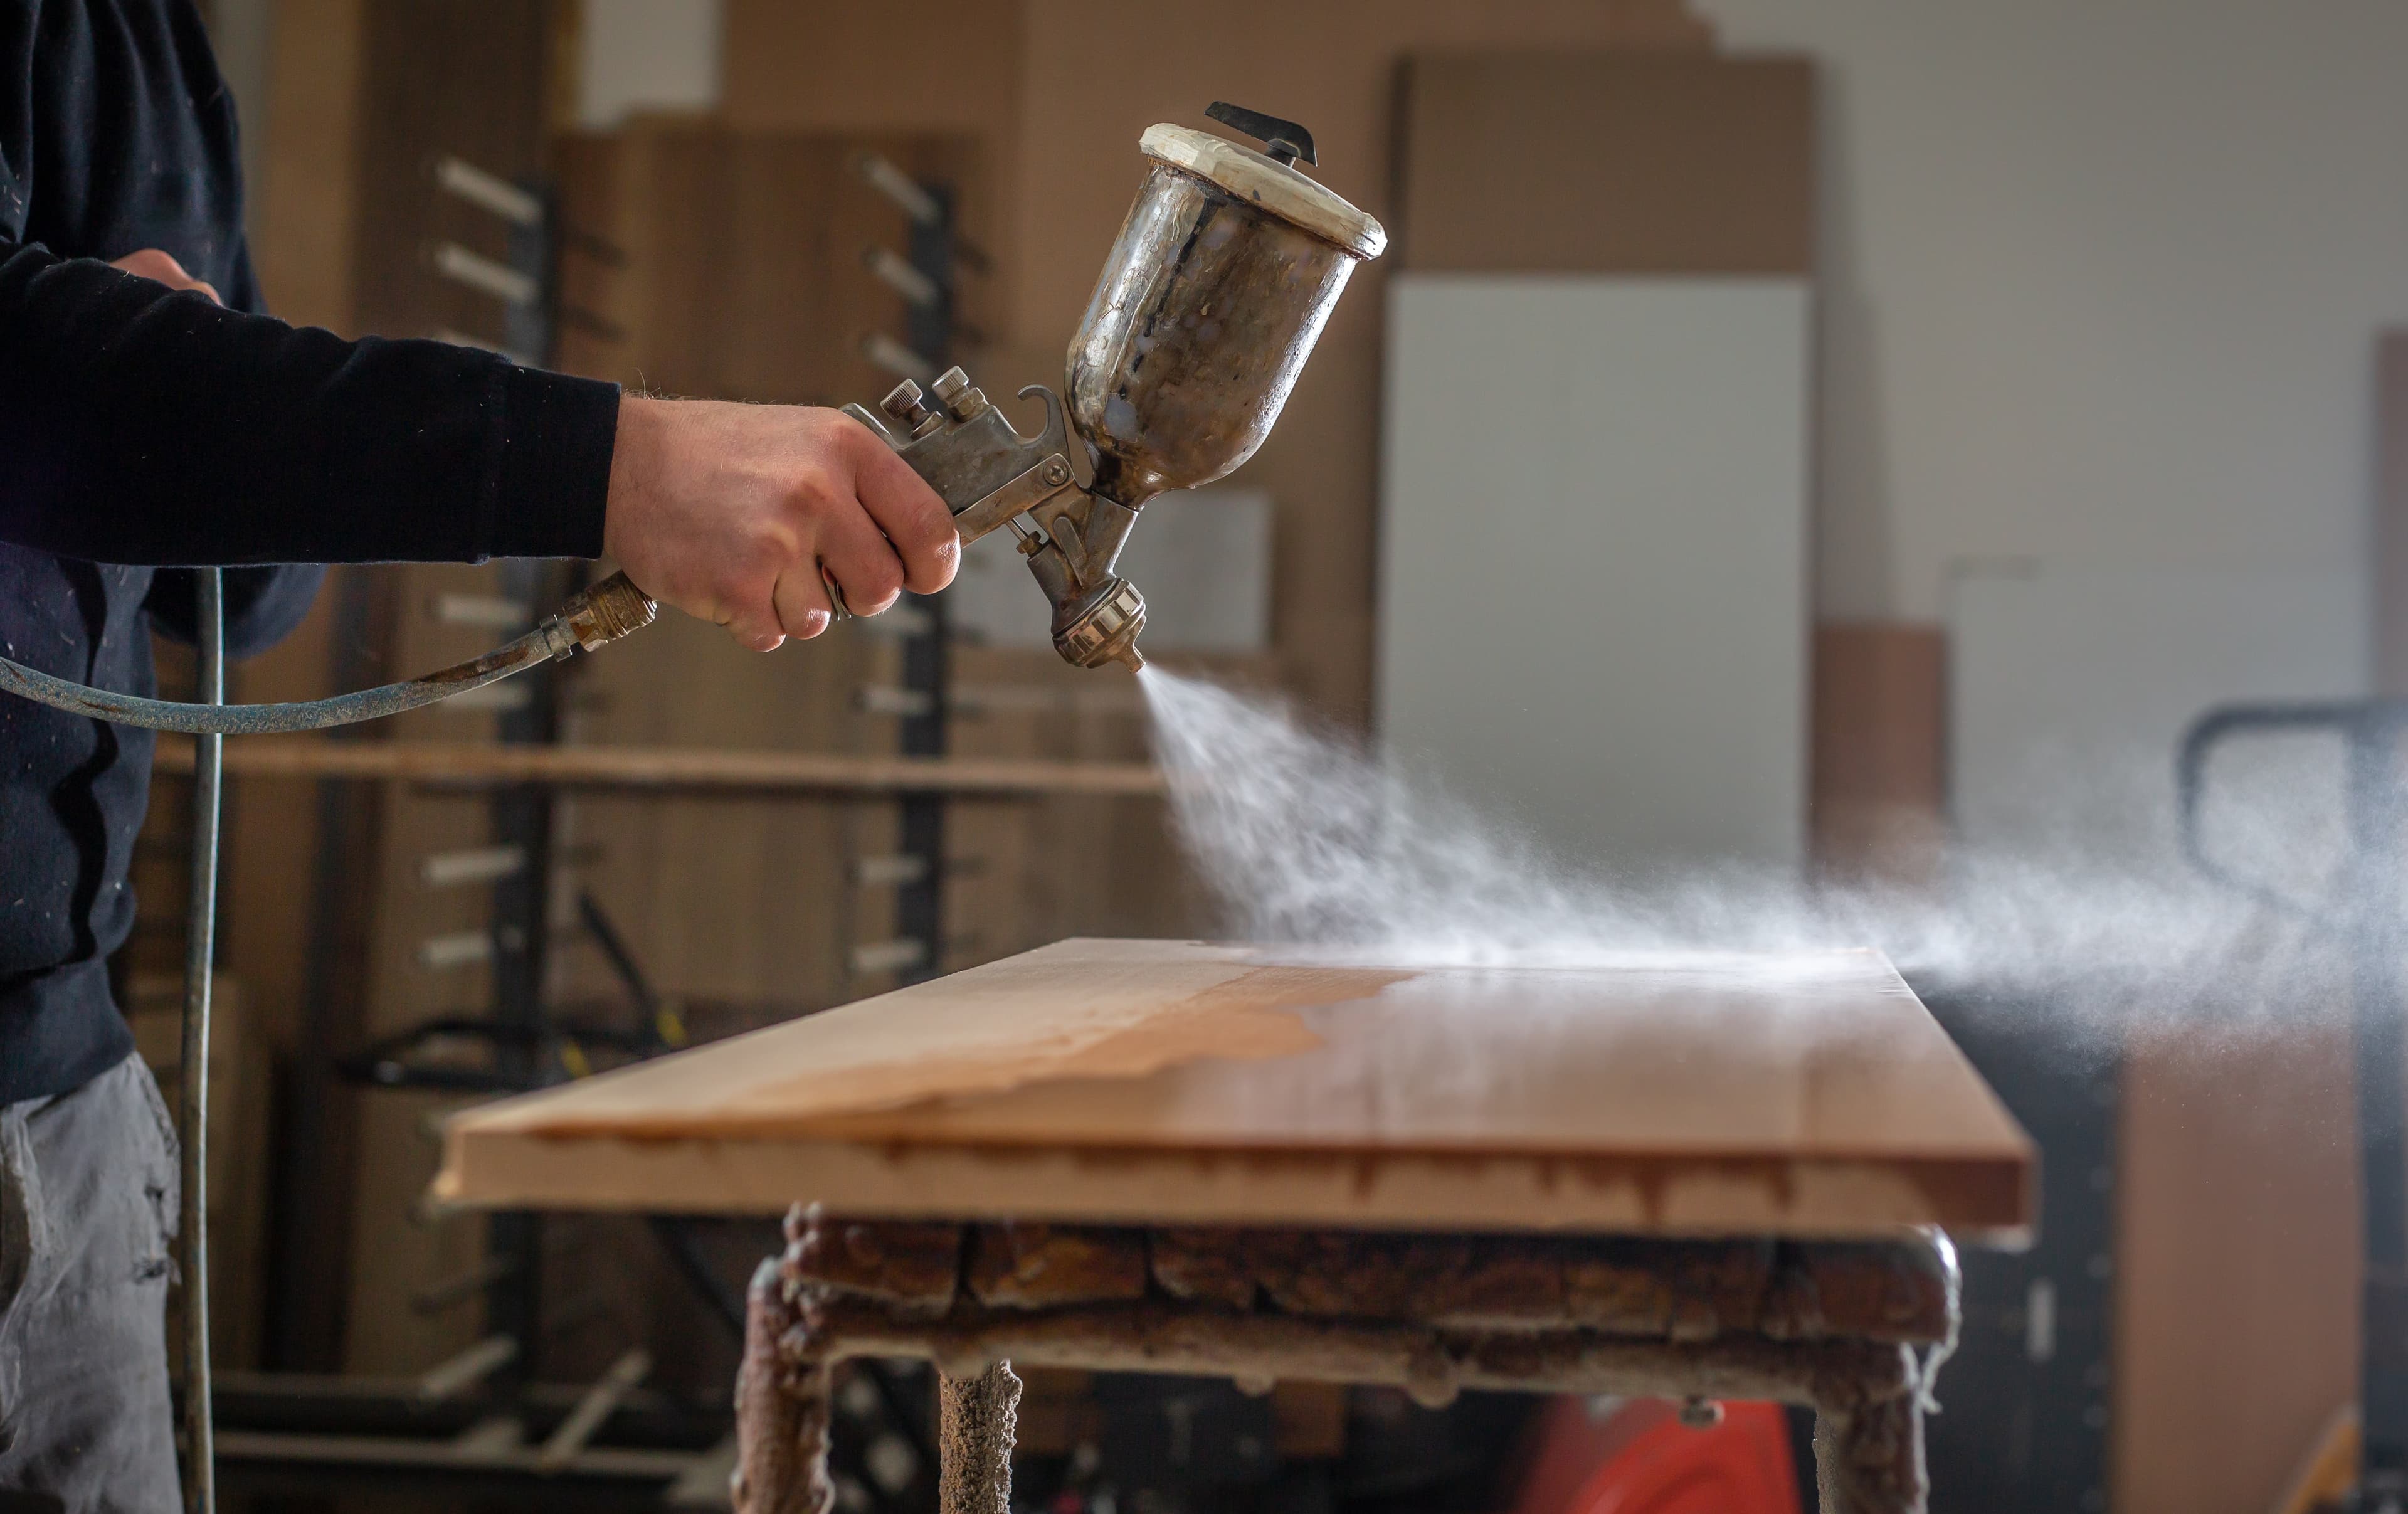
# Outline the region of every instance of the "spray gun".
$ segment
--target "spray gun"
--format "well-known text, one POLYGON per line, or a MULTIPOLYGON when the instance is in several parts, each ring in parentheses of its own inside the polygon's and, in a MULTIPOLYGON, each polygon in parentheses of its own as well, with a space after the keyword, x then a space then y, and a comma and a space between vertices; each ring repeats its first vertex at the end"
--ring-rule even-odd
MULTIPOLYGON (((1318 163, 1311 134, 1298 124, 1218 102, 1207 114, 1266 144, 1262 151, 1197 130, 1158 123, 1140 137, 1150 166, 1068 350, 1065 397, 1040 385, 1019 391, 1043 399, 1047 421, 1035 437, 1023 437, 957 367, 934 381, 934 401, 909 381, 884 397, 884 421, 853 404, 844 410, 884 440, 944 498, 966 542, 1009 524, 1053 608, 1055 648, 1076 666, 1143 665, 1135 642, 1146 621, 1143 596, 1114 569, 1141 506, 1159 493, 1211 483, 1248 459, 1268 435, 1355 264, 1380 255, 1386 237, 1377 222, 1295 167, 1318 163), (1090 482, 1080 483, 1073 454, 1084 459, 1090 482)), ((184 732, 247 734, 319 729, 417 709, 630 633, 652 621, 655 603, 622 571, 580 593, 522 638, 469 662, 408 682, 318 700, 243 705, 162 700, 97 690, 0 657, 0 690, 114 723, 184 732)))
POLYGON ((1034 437, 1023 437, 959 367, 935 379, 933 397, 907 380, 881 401, 885 421, 854 404, 844 411, 882 437, 946 501, 965 543, 1008 525, 1054 610, 1052 631, 1058 654, 1076 666, 1143 665, 1136 642, 1147 618, 1144 597, 1115 568, 1141 507, 1157 494, 1211 483, 1247 460, 1266 439, 1354 265, 1379 255, 1386 238, 1377 222, 1298 170, 1296 162, 1318 166, 1312 135, 1297 123, 1217 102, 1207 114, 1267 144, 1260 151, 1200 131, 1158 123, 1140 137, 1150 166, 1068 350, 1065 397, 1039 384, 1018 392, 1043 400, 1046 422, 1034 437), (1073 466, 1073 436, 1092 481, 1082 486, 1073 466))

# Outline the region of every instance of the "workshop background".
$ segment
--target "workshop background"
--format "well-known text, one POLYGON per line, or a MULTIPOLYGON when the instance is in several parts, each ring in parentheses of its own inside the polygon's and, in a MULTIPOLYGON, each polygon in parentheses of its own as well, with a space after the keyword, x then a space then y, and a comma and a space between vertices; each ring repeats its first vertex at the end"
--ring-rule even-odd
MULTIPOLYGON (((244 124, 253 250, 274 310, 341 332, 472 341, 663 395, 836 405, 961 362, 991 395, 1052 381, 1140 174, 1139 133, 1228 99, 1311 125, 1325 181, 1389 226, 1261 454, 1204 500, 1168 500, 1140 537, 1155 658, 1291 694, 1587 854, 1635 866, 1736 857, 1911 890, 1944 887, 1945 847, 2028 827, 2037 774, 2132 772, 2100 831, 2127 855, 2173 865, 2173 748, 2191 718, 2222 700, 2408 695, 2408 19, 2386 0, 1233 0, 1213 8, 1053 0, 919 11, 781 0, 204 0, 244 124)), ((427 747, 418 781, 236 775, 230 789, 214 1098, 215 1310, 225 1488, 258 1507, 457 1508, 500 1496, 445 1475, 444 1451, 490 1428, 443 1418, 466 1389, 504 1382, 558 1407, 610 1379, 621 1409, 695 1444, 689 1476, 604 1478, 615 1507, 708 1507, 738 1343, 724 1314, 769 1237, 758 1223, 444 1215, 424 1204, 437 1116, 481 1097, 856 999, 1072 934, 1188 936, 1213 924, 1153 800, 1091 781, 1146 757, 1142 705, 1128 680, 1064 668, 1006 553, 978 551, 950 597, 761 657, 680 616, 597 658, 333 738, 427 747), (704 791, 666 771, 574 789, 447 782, 464 743, 844 755, 826 773, 704 791), (1018 793, 899 799, 872 758, 951 754, 1039 763, 1018 793), (415 1450, 366 1419, 368 1404, 417 1406, 415 1450)), ((2357 1392, 2361 1237, 2348 1037, 2339 1022, 2239 1045, 2166 1030, 2078 1057, 2002 1032, 1978 982, 1917 983, 2043 1148, 2040 1245, 1970 1264, 1965 1348, 1942 1377, 1932 1454, 1943 1508, 2272 1511, 2357 1392)), ((1283 1388, 1265 1406, 1051 1375, 1021 1410, 1025 1456, 1121 1465, 1129 1501, 1175 1509, 1238 1484, 1262 1507, 1587 1508, 1529 1470, 1550 1420, 1478 1398, 1434 1417, 1390 1394, 1283 1388)), ((306 699, 473 656, 569 586, 562 565, 341 570, 297 636, 233 676, 236 699, 306 699)), ((159 1066, 176 1052, 187 778, 163 771, 139 859, 141 925, 119 964, 122 998, 159 1066)), ((934 1507, 909 1373, 862 1378, 847 1495, 865 1508, 934 1507)))

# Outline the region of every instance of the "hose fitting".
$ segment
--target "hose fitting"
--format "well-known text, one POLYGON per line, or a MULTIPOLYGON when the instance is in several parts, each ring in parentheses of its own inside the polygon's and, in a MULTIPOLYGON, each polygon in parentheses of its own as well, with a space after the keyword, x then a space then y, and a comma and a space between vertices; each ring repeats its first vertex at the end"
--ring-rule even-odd
POLYGON ((619 571, 568 598, 552 619, 565 629, 566 643, 554 652, 554 656, 565 656, 571 646, 589 652, 650 625, 657 615, 658 603, 633 584, 624 571, 619 571))

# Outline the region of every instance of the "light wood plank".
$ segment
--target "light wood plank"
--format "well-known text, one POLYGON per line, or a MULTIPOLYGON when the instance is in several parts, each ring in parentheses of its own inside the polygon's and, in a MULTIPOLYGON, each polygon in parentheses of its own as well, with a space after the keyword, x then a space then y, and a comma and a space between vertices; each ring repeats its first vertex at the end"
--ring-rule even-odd
POLYGON ((1927 1222, 2008 1237, 2029 1222, 2033 1157, 2028 1141, 1884 959, 1870 951, 1644 958, 1584 968, 1438 969, 1331 962, 1265 948, 1170 942, 1074 940, 605 1077, 473 1111, 450 1122, 440 1195, 473 1204, 756 1211, 812 1199, 861 1212, 1038 1218, 1843 1234, 1927 1222))
POLYGON ((1811 813, 1813 861, 1828 877, 1921 888, 1936 882, 1945 829, 1945 635, 1938 626, 1856 621, 1820 625, 1813 635, 1811 813))

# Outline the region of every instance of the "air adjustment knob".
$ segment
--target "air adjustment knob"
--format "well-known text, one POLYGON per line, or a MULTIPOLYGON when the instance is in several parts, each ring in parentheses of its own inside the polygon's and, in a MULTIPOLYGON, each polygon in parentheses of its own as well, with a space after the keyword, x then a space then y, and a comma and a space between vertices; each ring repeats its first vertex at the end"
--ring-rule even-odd
POLYGON ((907 426, 914 426, 932 412, 924 402, 923 392, 917 382, 907 379, 898 384, 882 399, 881 408, 887 415, 907 426))
POLYGON ((972 386, 964 369, 954 366, 937 378, 933 385, 936 396, 955 421, 970 421, 989 407, 982 391, 972 386))

